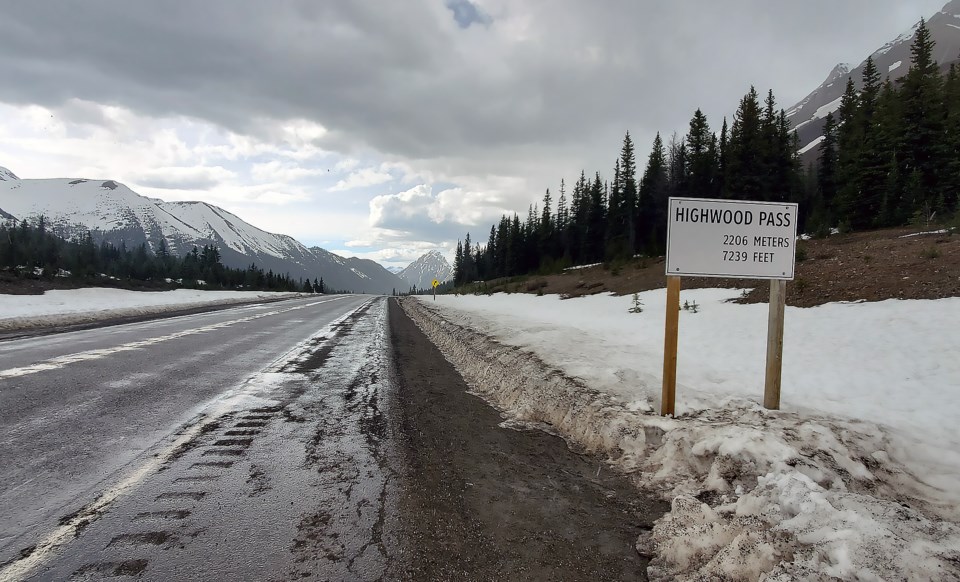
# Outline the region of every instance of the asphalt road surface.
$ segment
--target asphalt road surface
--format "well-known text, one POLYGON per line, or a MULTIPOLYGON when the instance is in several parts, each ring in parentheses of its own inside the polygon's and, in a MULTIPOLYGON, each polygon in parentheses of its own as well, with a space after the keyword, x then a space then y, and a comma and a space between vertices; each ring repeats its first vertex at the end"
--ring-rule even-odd
POLYGON ((646 563, 633 548, 637 535, 665 510, 663 504, 643 498, 627 481, 593 459, 573 453, 561 439, 540 431, 505 428, 498 413, 468 392, 462 380, 391 299, 366 296, 335 296, 294 300, 126 325, 0 342, 0 580, 592 580, 643 579, 646 563))

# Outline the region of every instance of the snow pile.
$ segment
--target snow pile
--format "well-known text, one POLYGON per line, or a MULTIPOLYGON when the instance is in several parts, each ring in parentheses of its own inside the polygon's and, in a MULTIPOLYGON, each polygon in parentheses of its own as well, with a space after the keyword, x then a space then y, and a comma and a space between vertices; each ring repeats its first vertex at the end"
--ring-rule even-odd
POLYGON ((0 331, 4 331, 84 324, 116 318, 158 314, 166 312, 216 305, 241 303, 267 299, 275 299, 298 296, 294 293, 225 291, 204 291, 181 289, 159 292, 148 292, 103 288, 86 288, 82 289, 48 291, 41 295, 0 295, 0 331))
POLYGON ((960 299, 828 305, 811 309, 788 309, 786 324, 783 411, 766 411, 754 401, 762 398, 766 306, 725 303, 738 292, 727 290, 684 291, 681 299, 699 302, 702 313, 682 312, 677 419, 657 416, 662 360, 664 291, 640 293, 644 313, 629 315, 630 297, 592 297, 569 301, 525 295, 482 297, 440 297, 437 304, 406 300, 404 307, 476 390, 515 420, 545 423, 577 445, 605 455, 634 476, 639 486, 653 488, 672 500, 673 510, 638 542, 638 550, 652 556, 650 578, 660 580, 721 577, 734 580, 853 579, 960 579, 960 438, 955 429, 960 419, 960 366, 954 353, 960 330, 960 299))

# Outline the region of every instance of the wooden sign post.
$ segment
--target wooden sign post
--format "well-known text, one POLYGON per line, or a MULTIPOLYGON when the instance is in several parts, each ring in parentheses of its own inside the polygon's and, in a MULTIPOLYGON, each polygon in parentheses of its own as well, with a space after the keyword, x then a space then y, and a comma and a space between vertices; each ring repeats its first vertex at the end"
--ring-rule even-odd
POLYGON ((780 406, 781 379, 782 373, 783 339, 785 312, 786 280, 771 280, 770 285, 770 299, 769 306, 764 401, 764 407, 768 409, 779 410, 780 406))
POLYGON ((786 281, 794 278, 796 251, 796 231, 798 204, 791 203, 700 199, 696 198, 669 198, 666 263, 667 289, 661 415, 674 415, 676 395, 680 276, 715 277, 771 280, 764 396, 763 405, 769 409, 780 409, 786 281))
POLYGON ((681 282, 680 276, 667 276, 667 295, 665 327, 663 378, 661 409, 661 416, 675 415, 676 376, 677 368, 678 337, 679 317, 680 306, 679 302, 681 282))

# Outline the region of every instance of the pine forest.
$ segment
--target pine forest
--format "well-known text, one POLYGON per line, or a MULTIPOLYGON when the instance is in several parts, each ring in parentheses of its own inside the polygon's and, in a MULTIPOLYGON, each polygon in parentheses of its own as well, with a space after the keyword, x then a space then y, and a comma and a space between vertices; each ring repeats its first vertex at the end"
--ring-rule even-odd
POLYGON ((816 160, 802 164, 798 139, 770 90, 762 101, 753 87, 742 97, 730 124, 725 117, 717 133, 699 109, 693 114, 686 136, 673 135, 667 142, 657 133, 642 172, 638 173, 634 141, 627 132, 609 178, 581 171, 571 188, 562 179, 556 198, 548 188, 539 204, 530 206, 525 217, 504 215, 490 230, 485 245, 467 235, 456 247, 455 284, 541 272, 554 272, 569 266, 627 259, 637 255, 654 256, 665 252, 668 198, 677 196, 726 199, 795 202, 799 204, 799 231, 822 237, 833 228, 846 231, 886 228, 955 214, 960 183, 960 70, 953 64, 944 72, 932 58, 934 44, 922 20, 911 48, 911 66, 907 74, 895 82, 882 78, 872 60, 866 61, 860 91, 850 77, 836 113, 828 113, 816 160))

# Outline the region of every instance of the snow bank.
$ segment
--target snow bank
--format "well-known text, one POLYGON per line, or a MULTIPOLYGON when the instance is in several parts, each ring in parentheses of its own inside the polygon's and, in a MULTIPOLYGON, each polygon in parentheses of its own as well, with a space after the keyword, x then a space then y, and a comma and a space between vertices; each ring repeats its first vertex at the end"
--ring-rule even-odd
POLYGON ((80 289, 47 291, 42 295, 0 295, 0 331, 83 324, 121 317, 161 314, 165 312, 209 306, 298 296, 294 293, 239 291, 206 291, 179 289, 171 291, 153 292, 134 291, 106 288, 84 288, 80 289))
POLYGON ((682 312, 677 419, 657 416, 662 360, 664 291, 640 293, 645 312, 628 315, 631 298, 599 296, 567 301, 547 296, 440 297, 438 302, 404 301, 404 307, 478 393, 516 420, 546 423, 576 445, 604 454, 634 476, 639 486, 655 489, 672 501, 672 511, 638 542, 638 550, 654 556, 649 573, 653 579, 720 577, 739 580, 848 579, 960 579, 960 439, 956 432, 960 415, 960 365, 953 353, 960 335, 960 299, 828 305, 811 309, 788 309, 786 324, 783 411, 767 411, 756 403, 762 396, 766 306, 724 303, 737 293, 729 290, 683 291, 682 300, 698 301, 701 313, 682 312))

